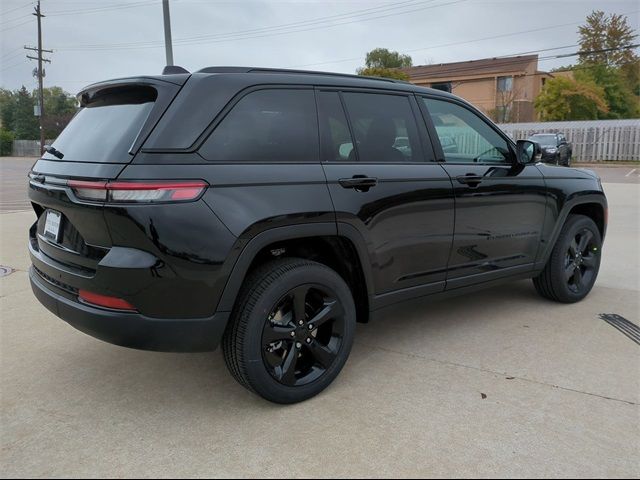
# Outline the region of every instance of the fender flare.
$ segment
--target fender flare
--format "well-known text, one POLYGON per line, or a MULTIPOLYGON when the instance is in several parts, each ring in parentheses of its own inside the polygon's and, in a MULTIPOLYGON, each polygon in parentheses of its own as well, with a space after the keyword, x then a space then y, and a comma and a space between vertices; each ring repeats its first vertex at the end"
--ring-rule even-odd
MULTIPOLYGON (((606 213, 608 206, 606 198, 602 192, 592 193, 577 196, 565 202, 560 212, 556 221, 549 240, 540 255, 535 265, 535 269, 542 269, 546 264, 557 241, 561 231, 572 209, 577 206, 587 204, 598 204, 602 207, 606 218, 606 213)), ((602 236, 603 241, 606 233, 607 223, 605 220, 602 236)))
POLYGON ((350 225, 325 222, 316 222, 318 223, 298 224, 271 228, 256 235, 248 241, 240 253, 232 268, 217 307, 216 312, 231 312, 250 266, 257 254, 268 245, 278 241, 292 240, 298 238, 321 236, 344 237, 353 243, 360 261, 366 284, 368 297, 371 298, 373 291, 371 267, 364 240, 356 228, 350 225))

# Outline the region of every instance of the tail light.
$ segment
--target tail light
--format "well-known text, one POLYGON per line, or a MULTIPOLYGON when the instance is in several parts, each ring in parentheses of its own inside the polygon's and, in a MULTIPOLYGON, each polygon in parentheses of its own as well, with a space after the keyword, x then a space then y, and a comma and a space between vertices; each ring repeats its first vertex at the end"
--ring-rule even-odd
POLYGON ((143 203, 166 202, 181 202, 197 200, 204 191, 208 185, 205 181, 199 180, 177 181, 89 181, 69 180, 67 184, 78 198, 83 200, 113 203, 143 203))

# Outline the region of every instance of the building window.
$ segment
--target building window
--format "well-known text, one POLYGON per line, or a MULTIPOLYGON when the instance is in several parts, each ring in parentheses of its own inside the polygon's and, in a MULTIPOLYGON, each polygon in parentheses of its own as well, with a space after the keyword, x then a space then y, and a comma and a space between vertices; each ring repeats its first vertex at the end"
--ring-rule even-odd
POLYGON ((497 123, 507 123, 511 122, 511 116, 512 110, 511 105, 507 106, 503 105, 496 107, 496 119, 497 123))
POLYGON ((500 92, 508 92, 512 91, 513 87, 513 77, 509 76, 503 76, 497 78, 497 90, 500 92))
POLYGON ((450 93, 452 92, 452 86, 451 82, 442 82, 438 83, 435 83, 431 84, 431 88, 438 90, 444 91, 450 93))

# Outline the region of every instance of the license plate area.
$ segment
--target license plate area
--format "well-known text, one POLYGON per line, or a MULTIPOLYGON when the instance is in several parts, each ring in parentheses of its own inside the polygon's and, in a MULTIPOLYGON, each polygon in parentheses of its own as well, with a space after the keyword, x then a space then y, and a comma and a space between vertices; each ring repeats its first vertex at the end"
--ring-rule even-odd
POLYGON ((46 238, 52 241, 57 243, 59 240, 61 228, 62 218, 62 213, 52 210, 47 210, 45 214, 45 223, 43 233, 46 238))

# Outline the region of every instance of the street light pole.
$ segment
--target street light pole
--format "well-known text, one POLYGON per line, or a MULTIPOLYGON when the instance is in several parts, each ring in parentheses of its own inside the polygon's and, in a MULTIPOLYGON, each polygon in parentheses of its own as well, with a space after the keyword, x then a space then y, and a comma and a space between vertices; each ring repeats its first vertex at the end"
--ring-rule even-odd
POLYGON ((174 66, 173 55, 172 43, 171 30, 170 19, 169 4, 169 0, 163 0, 162 4, 163 4, 164 30, 165 41, 166 61, 166 66, 174 66))

